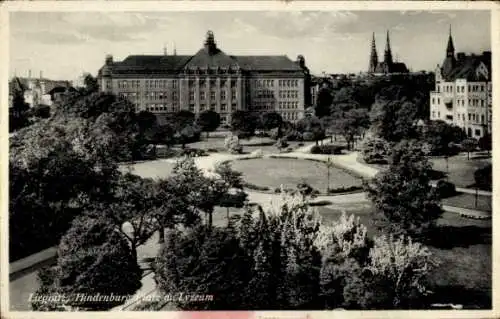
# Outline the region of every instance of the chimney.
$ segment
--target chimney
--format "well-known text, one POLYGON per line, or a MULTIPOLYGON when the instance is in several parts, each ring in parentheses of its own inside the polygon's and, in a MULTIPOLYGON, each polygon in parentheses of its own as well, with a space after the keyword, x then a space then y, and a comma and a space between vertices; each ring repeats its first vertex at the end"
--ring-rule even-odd
POLYGON ((28 72, 28 78, 31 78, 32 73, 31 72, 31 68, 28 72))
POLYGON ((43 77, 43 71, 40 71, 39 75, 40 73, 39 78, 42 79, 43 77))

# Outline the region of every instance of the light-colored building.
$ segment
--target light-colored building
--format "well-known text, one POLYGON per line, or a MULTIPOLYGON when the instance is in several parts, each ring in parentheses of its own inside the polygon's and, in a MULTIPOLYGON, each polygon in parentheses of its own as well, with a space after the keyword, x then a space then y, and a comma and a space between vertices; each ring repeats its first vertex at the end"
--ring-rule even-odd
POLYGON ((9 103, 11 103, 14 91, 22 92, 25 102, 31 107, 35 107, 41 105, 52 105, 53 101, 50 92, 55 88, 60 87, 69 88, 70 84, 69 81, 60 81, 43 78, 41 71, 39 78, 31 77, 31 71, 28 77, 15 77, 9 81, 10 94, 9 103))
POLYGON ((220 114, 222 122, 228 123, 232 112, 239 110, 248 110, 257 112, 276 111, 286 120, 295 121, 303 117, 305 108, 312 105, 309 87, 310 76, 303 57, 299 55, 296 61, 292 61, 286 56, 235 56, 226 54, 217 47, 213 33, 209 31, 203 47, 194 55, 156 55, 130 55, 122 61, 114 61, 112 56, 107 55, 104 66, 98 72, 100 91, 113 93, 128 98, 136 107, 136 111, 146 110, 158 114, 187 110, 196 114, 205 110, 214 110, 220 114))
POLYGON ((430 120, 442 120, 448 123, 461 127, 466 132, 469 137, 479 138, 491 132, 492 118, 491 52, 484 52, 480 55, 457 53, 456 57, 452 37, 450 29, 450 33, 446 52, 446 56, 441 66, 438 65, 435 72, 435 90, 430 93, 430 120))

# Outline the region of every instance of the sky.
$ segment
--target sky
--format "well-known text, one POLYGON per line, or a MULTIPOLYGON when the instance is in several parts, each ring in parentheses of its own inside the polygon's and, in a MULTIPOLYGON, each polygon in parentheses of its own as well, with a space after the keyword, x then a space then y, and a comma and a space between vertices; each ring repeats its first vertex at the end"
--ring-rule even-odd
POLYGON ((195 54, 202 46, 207 31, 212 30, 219 48, 226 53, 232 55, 286 55, 294 60, 300 54, 305 57, 306 63, 313 74, 330 73, 356 73, 368 69, 372 35, 374 31, 379 58, 382 59, 385 46, 386 30, 389 30, 393 56, 413 70, 433 70, 444 58, 450 24, 452 29, 456 52, 480 53, 491 49, 490 38, 490 11, 288 11, 154 12, 10 12, 10 75, 27 76, 29 70, 37 77, 42 70, 44 78, 73 80, 85 71, 95 75, 104 62, 105 54, 112 54, 115 60, 121 60, 131 54, 162 54, 165 46, 168 54, 173 54, 174 43, 179 56, 195 54))

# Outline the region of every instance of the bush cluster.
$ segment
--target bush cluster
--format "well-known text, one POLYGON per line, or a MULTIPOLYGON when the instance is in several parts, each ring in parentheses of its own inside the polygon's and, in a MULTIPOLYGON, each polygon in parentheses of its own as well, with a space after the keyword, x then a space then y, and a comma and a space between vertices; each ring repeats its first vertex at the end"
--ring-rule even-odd
POLYGON ((314 154, 320 154, 335 155, 342 154, 342 152, 345 148, 344 146, 334 145, 316 145, 311 148, 311 153, 314 154))
POLYGON ((208 156, 207 152, 205 150, 201 149, 190 148, 186 148, 181 150, 181 156, 190 156, 195 157, 208 156))
POLYGON ((447 198, 456 195, 456 188, 454 184, 450 182, 442 180, 438 180, 436 187, 437 192, 441 199, 442 198, 447 198))
POLYGON ((341 193, 361 190, 364 188, 361 186, 351 186, 349 187, 342 187, 331 189, 333 188, 328 189, 328 193, 331 194, 341 193))
POLYGON ((365 162, 369 164, 388 164, 388 158, 390 155, 390 146, 388 142, 381 138, 369 138, 362 144, 361 151, 362 157, 365 162))

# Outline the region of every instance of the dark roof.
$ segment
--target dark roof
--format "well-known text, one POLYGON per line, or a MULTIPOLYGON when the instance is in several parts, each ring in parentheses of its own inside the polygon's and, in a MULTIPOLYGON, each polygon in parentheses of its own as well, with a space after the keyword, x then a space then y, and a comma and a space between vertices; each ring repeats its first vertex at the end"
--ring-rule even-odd
POLYGON ((223 52, 217 49, 214 53, 209 54, 206 49, 201 49, 188 61, 185 67, 192 68, 204 68, 206 67, 215 68, 219 67, 224 68, 238 68, 239 66, 238 62, 234 58, 227 55, 223 52))
POLYGON ((404 63, 396 62, 398 63, 393 63, 392 68, 392 73, 406 73, 409 71, 404 63))
POLYGON ((457 59, 454 66, 448 73, 444 72, 443 77, 448 81, 453 81, 457 79, 465 79, 469 81, 486 81, 491 79, 491 53, 483 53, 483 55, 464 55, 457 59), (475 72, 482 62, 486 67, 488 72, 488 76, 486 77, 482 74, 475 72))
POLYGON ((284 55, 280 56, 233 56, 238 62, 241 68, 249 71, 253 70, 260 71, 271 71, 275 70, 286 71, 300 71, 302 70, 298 64, 291 60, 287 56, 284 55))
MULTIPOLYGON (((203 69, 207 67, 214 68, 228 68, 235 69, 239 68, 245 71, 302 71, 299 65, 286 56, 230 56, 217 49, 215 53, 209 54, 205 49, 201 49, 194 56, 186 56, 172 55, 168 56, 162 55, 133 55, 129 56, 120 62, 113 62, 111 66, 112 73, 119 74, 158 73, 174 73, 180 71, 185 68, 198 68, 203 69)), ((104 69, 108 67, 104 65, 97 74, 102 75, 104 69)))

